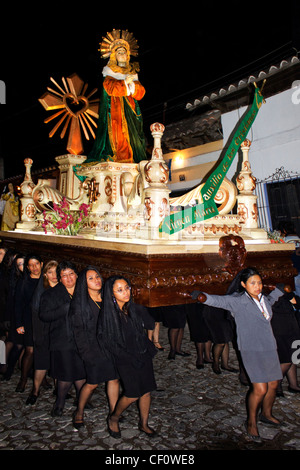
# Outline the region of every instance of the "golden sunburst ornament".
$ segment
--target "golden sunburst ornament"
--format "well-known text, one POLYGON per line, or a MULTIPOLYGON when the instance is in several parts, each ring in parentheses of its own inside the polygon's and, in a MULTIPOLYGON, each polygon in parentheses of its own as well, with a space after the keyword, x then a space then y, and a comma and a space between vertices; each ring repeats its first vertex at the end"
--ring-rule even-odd
POLYGON ((86 96, 88 85, 83 82, 75 73, 66 79, 63 76, 62 81, 63 85, 61 87, 53 78, 49 78, 52 82, 56 86, 57 90, 47 87, 47 92, 38 100, 47 111, 60 110, 43 121, 47 123, 59 117, 61 117, 49 134, 50 139, 55 134, 59 127, 63 125, 60 137, 64 138, 69 127, 69 134, 68 138, 67 151, 71 154, 79 155, 83 153, 83 148, 81 134, 81 128, 83 131, 86 139, 89 140, 90 134, 95 140, 95 134, 93 127, 97 128, 97 122, 94 121, 94 118, 98 119, 99 98, 91 101, 91 97, 97 92, 97 88, 93 90, 86 96))
POLYGON ((134 38, 133 33, 128 32, 128 30, 118 30, 114 29, 112 32, 108 32, 100 44, 100 48, 99 50, 103 59, 107 58, 111 55, 112 51, 118 47, 124 46, 129 52, 131 56, 138 56, 138 44, 136 39, 134 38))

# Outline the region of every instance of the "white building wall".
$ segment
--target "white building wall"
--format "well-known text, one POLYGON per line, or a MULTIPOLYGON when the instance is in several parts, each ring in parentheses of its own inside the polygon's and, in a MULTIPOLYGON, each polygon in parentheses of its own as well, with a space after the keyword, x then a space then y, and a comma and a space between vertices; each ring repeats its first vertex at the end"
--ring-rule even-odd
MULTIPOLYGON (((265 104, 261 106, 255 121, 247 136, 252 142, 249 154, 249 158, 253 175, 258 179, 262 180, 275 173, 277 169, 283 167, 287 171, 292 171, 300 174, 300 89, 293 88, 267 99, 265 104)), ((224 140, 224 145, 226 144, 231 133, 239 120, 243 115, 247 108, 240 108, 240 109, 221 115, 224 140)), ((237 169, 238 156, 237 155, 227 175, 228 179, 232 179, 237 169)))
MULTIPOLYGON (((276 173, 277 169, 283 167, 286 171, 300 174, 300 87, 298 88, 290 89, 267 99, 260 109, 254 123, 247 136, 252 142, 249 154, 250 163, 253 175, 261 181, 276 173)), ((205 177, 220 158, 222 154, 223 147, 227 144, 230 135, 248 108, 245 107, 222 115, 223 140, 213 143, 180 151, 183 157, 180 163, 176 163, 176 152, 164 155, 166 161, 172 160, 172 179, 168 185, 171 191, 182 190, 188 190, 200 184, 205 177), (179 177, 184 175, 184 181, 179 177)), ((236 183, 235 178, 240 170, 241 151, 235 157, 226 177, 236 183)))

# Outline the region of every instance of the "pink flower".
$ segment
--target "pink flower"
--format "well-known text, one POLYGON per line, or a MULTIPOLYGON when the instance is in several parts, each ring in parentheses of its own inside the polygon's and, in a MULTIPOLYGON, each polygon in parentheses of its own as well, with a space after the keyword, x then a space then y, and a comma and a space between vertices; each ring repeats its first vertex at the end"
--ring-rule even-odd
POLYGON ((64 196, 61 203, 61 208, 69 210, 70 208, 70 206, 68 202, 64 196))
POLYGON ((84 203, 79 207, 80 212, 81 211, 83 211, 85 217, 89 216, 88 215, 88 213, 90 206, 84 203))
POLYGON ((50 226, 49 227, 53 233, 63 233, 65 232, 75 234, 78 232, 83 225, 85 219, 89 213, 90 205, 84 203, 79 207, 79 211, 70 211, 70 205, 64 196, 62 200, 59 204, 53 202, 53 208, 52 212, 48 212, 44 211, 43 214, 44 220, 42 226, 44 229, 45 233, 47 233, 46 226, 50 226))

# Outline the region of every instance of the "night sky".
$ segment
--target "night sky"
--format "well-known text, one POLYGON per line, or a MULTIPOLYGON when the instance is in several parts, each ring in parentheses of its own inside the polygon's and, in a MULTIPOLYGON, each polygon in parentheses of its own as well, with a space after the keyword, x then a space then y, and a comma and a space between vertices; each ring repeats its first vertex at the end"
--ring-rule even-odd
MULTIPOLYGON (((284 56, 290 56, 300 50, 298 26, 300 15, 296 2, 285 2, 278 11, 270 10, 274 2, 244 3, 234 1, 224 2, 224 6, 202 7, 200 2, 181 2, 178 9, 173 2, 149 3, 119 4, 111 3, 112 10, 99 4, 84 2, 75 6, 70 2, 50 3, 45 7, 39 5, 37 9, 10 11, 8 7, 2 17, 0 77, 6 84, 6 104, 0 106, 0 156, 4 158, 5 178, 24 173, 24 158, 29 157, 34 161, 34 170, 53 165, 55 156, 66 153, 67 139, 61 140, 58 131, 51 140, 48 135, 55 122, 44 124, 44 119, 51 116, 38 101, 51 84, 51 76, 61 85, 61 78, 76 73, 89 85, 89 90, 102 87, 102 67, 108 62, 101 59, 98 48, 103 36, 113 29, 127 29, 133 33, 139 44, 139 56, 132 59, 140 63, 139 79, 146 88, 146 95, 140 103, 143 115, 146 136, 151 123, 157 121, 165 124, 186 117, 188 112, 184 109, 187 102, 242 78, 267 65, 276 64, 284 56)), ((89 151, 93 142, 83 140, 86 155, 89 151)))

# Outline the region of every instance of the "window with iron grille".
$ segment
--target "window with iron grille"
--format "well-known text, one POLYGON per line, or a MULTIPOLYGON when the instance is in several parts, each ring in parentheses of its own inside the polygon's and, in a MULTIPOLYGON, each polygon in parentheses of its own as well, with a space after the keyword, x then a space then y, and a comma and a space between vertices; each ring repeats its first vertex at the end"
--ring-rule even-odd
POLYGON ((300 175, 292 171, 286 171, 282 166, 273 174, 264 180, 257 180, 255 193, 258 197, 257 201, 259 220, 259 226, 269 231, 276 230, 280 222, 288 221, 292 221, 295 227, 297 235, 300 235, 300 175))

